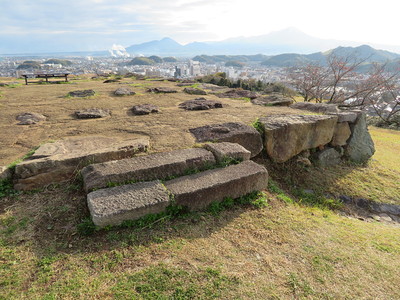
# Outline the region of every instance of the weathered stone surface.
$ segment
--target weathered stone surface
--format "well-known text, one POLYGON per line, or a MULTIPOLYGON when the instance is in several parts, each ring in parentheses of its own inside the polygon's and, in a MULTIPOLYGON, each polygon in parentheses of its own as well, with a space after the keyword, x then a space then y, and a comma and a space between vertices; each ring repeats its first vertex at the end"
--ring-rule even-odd
POLYGON ((349 124, 346 122, 342 122, 336 124, 333 136, 331 143, 332 146, 344 146, 349 138, 351 134, 351 132, 349 124))
POLYGON ((187 110, 207 110, 215 108, 222 108, 223 106, 221 102, 220 101, 212 100, 208 100, 204 98, 197 98, 195 99, 186 101, 180 104, 179 105, 180 108, 187 110))
POLYGON ((314 161, 316 165, 324 168, 325 167, 336 165, 340 163, 341 161, 341 157, 340 153, 333 148, 327 148, 323 150, 318 152, 315 156, 315 160, 314 161))
POLYGON ((261 136, 258 131, 254 128, 250 126, 240 123, 224 123, 222 124, 218 124, 208 125, 200 127, 189 129, 189 130, 195 137, 197 142, 227 142, 238 143, 251 152, 251 157, 258 155, 263 149, 261 136))
POLYGON ((337 113, 326 113, 329 115, 336 115, 338 118, 338 123, 344 122, 353 123, 355 122, 360 112, 348 111, 341 111, 337 113))
POLYGON ((118 79, 108 79, 103 82, 104 83, 115 83, 121 81, 118 79))
POLYGON ((129 88, 123 87, 124 88, 119 88, 113 92, 117 96, 124 96, 135 95, 136 93, 130 89, 129 88))
POLYGON ((288 160, 306 149, 310 149, 327 144, 332 140, 333 134, 337 120, 337 116, 319 115, 274 115, 265 117, 259 119, 264 131, 264 147, 271 159, 280 163, 288 160))
POLYGON ((147 90, 147 92, 158 93, 176 93, 179 91, 170 88, 164 87, 158 87, 156 88, 151 88, 147 90))
POLYGON ((375 153, 375 149, 373 141, 369 133, 367 126, 366 117, 365 113, 361 113, 357 119, 355 124, 351 125, 351 129, 352 133, 350 138, 345 149, 345 156, 350 160, 359 163, 365 162, 375 153))
POLYGON ((118 225, 127 220, 134 220, 149 214, 163 212, 170 202, 169 195, 167 191, 160 181, 153 181, 149 182, 143 182, 111 188, 98 190, 90 193, 87 196, 88 205, 92 219, 95 225, 102 227, 110 225, 118 225))
POLYGON ((138 153, 146 151, 149 146, 149 142, 148 138, 143 138, 131 140, 120 140, 116 138, 96 136, 90 136, 86 137, 76 137, 42 145, 36 151, 28 160, 22 162, 16 166, 14 177, 16 178, 14 188, 18 190, 28 190, 40 187, 70 179, 74 174, 86 165, 91 163, 102 162, 130 157, 138 153))
POLYGON ((290 106, 292 108, 302 110, 306 110, 318 113, 338 113, 339 111, 337 105, 333 104, 318 103, 302 102, 298 102, 290 106))
POLYGON ((110 110, 106 109, 94 108, 88 108, 90 109, 85 109, 77 111, 75 111, 75 116, 80 119, 84 119, 101 118, 107 117, 111 115, 111 114, 110 110))
POLYGON ((0 166, 0 181, 10 179, 12 177, 12 173, 10 169, 5 166, 0 166))
POLYGON ((201 89, 190 87, 186 87, 185 89, 184 87, 184 92, 192 95, 206 95, 207 93, 207 92, 201 89))
POLYGON ((203 170, 215 164, 215 159, 212 153, 204 149, 197 148, 185 149, 130 158, 117 161, 110 161, 105 163, 95 164, 88 166, 82 170, 85 191, 89 191, 98 188, 106 187, 109 182, 116 183, 122 183, 133 180, 138 181, 161 179, 165 179, 169 177, 182 175, 189 170, 203 170))
POLYGON ((251 161, 246 161, 239 164, 217 169, 205 171, 197 174, 185 176, 168 181, 165 184, 166 188, 171 192, 174 197, 175 202, 179 205, 187 206, 191 210, 198 210, 206 208, 212 202, 219 202, 228 197, 236 198, 254 191, 266 189, 268 181, 268 173, 265 167, 251 161))
POLYGON ((288 106, 292 104, 293 104, 293 100, 291 98, 283 96, 284 95, 277 93, 261 97, 251 100, 252 103, 256 105, 267 106, 288 106))
POLYGON ((205 144, 204 148, 212 152, 219 163, 224 161, 225 160, 230 158, 242 161, 250 160, 251 152, 246 149, 242 146, 236 143, 224 142, 220 142, 222 143, 215 143, 205 144))
POLYGON ((19 114, 16 118, 16 120, 20 122, 18 123, 16 124, 18 125, 28 125, 37 124, 38 122, 45 121, 46 119, 46 117, 44 115, 36 113, 28 112, 29 113, 25 113, 19 114))
POLYGON ((143 104, 139 105, 136 105, 132 107, 132 113, 135 115, 146 115, 152 113, 158 113, 159 111, 159 110, 158 106, 151 104, 143 104))
POLYGON ((178 83, 177 86, 180 87, 184 87, 193 86, 194 83, 195 85, 195 82, 180 82, 182 83, 178 83))
POLYGON ((93 96, 95 95, 95 91, 91 89, 87 89, 89 90, 80 90, 72 91, 68 93, 68 96, 73 97, 88 97, 93 96))
POLYGON ((215 94, 217 96, 221 98, 245 98, 254 99, 260 96, 257 93, 246 90, 244 90, 239 88, 237 89, 232 89, 227 91, 223 93, 219 93, 215 94))

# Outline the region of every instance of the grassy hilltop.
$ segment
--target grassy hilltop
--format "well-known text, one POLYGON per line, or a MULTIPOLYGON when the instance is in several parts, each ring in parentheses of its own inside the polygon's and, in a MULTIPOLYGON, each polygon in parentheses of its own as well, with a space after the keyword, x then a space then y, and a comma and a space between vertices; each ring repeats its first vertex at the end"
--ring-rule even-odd
MULTIPOLYGON (((109 228, 99 231, 91 225, 85 197, 79 179, 32 192, 17 193, 4 183, 0 187, 0 299, 291 299, 295 298, 328 299, 400 299, 400 226, 353 215, 335 200, 335 196, 344 195, 400 205, 400 159, 400 132, 370 127, 377 151, 366 165, 344 164, 327 169, 305 168, 289 163, 275 167, 261 158, 257 162, 266 164, 271 178, 268 190, 263 191, 268 205, 235 204, 228 202, 200 213, 167 215, 159 219, 145 219, 131 227, 109 228), (312 189, 312 195, 303 191, 312 189)), ((177 87, 173 82, 125 79, 118 83, 106 83, 86 77, 73 79, 70 84, 12 85, 0 88, 0 165, 9 165, 42 143, 76 135, 133 136, 150 136, 152 152, 191 147, 196 142, 187 129, 212 123, 239 122, 250 124, 258 117, 269 114, 290 113, 304 113, 293 109, 255 106, 244 100, 221 99, 225 108, 206 111, 183 111, 177 104, 196 97, 181 92, 184 87, 177 87), (72 115, 75 110, 93 107, 112 110, 112 117, 96 120, 77 120, 72 115), (25 112, 37 112, 47 116, 47 121, 31 126, 16 126, 15 115, 25 112), (131 116, 130 109, 134 104, 157 104, 162 112, 146 116, 131 116), (94 89, 97 95, 87 98, 67 98, 68 91, 94 89), (160 86, 178 89, 176 94, 148 94, 147 88, 160 86), (133 96, 117 97, 112 94, 118 87, 128 87, 137 93, 133 96)), ((16 81, 0 77, 0 82, 16 81)), ((213 95, 206 95, 210 99, 218 99, 213 95)))

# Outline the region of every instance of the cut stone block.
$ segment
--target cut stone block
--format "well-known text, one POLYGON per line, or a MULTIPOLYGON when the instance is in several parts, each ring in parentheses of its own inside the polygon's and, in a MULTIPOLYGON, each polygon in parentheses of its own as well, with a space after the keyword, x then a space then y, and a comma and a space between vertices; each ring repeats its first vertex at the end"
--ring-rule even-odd
POLYGON ((88 205, 92 219, 95 225, 102 227, 109 225, 118 225, 127 220, 133 220, 138 219, 148 214, 153 214, 163 212, 170 202, 169 195, 167 191, 160 181, 153 181, 149 182, 142 182, 129 185, 125 185, 111 188, 98 190, 90 193, 87 196, 88 205))
POLYGON ((334 113, 326 113, 329 115, 336 115, 338 118, 338 123, 346 122, 350 123, 354 123, 360 113, 359 112, 351 111, 340 111, 342 112, 334 113))
POLYGON ((82 170, 85 190, 88 191, 98 188, 106 187, 108 183, 122 183, 133 180, 136 181, 142 181, 158 179, 165 179, 172 176, 184 175, 187 171, 195 169, 199 170, 203 170, 215 164, 215 159, 213 154, 205 149, 196 148, 185 149, 136 157, 122 160, 90 165, 82 170))
POLYGON ((76 137, 42 145, 35 152, 28 160, 22 162, 16 166, 15 173, 15 183, 14 188, 18 190, 29 190, 70 179, 74 174, 86 165, 91 163, 102 162, 130 157, 138 153, 147 151, 149 144, 149 138, 144 138, 129 140, 120 140, 116 138, 96 136, 88 136, 86 137, 76 137))
POLYGON ((331 143, 332 146, 344 146, 349 138, 351 134, 351 132, 349 124, 346 122, 342 122, 336 124, 333 136, 331 143))
POLYGON ((225 123, 221 124, 216 124, 193 128, 189 130, 195 137, 197 142, 225 142, 238 143, 251 152, 251 157, 258 155, 262 150, 262 141, 261 136, 258 131, 254 128, 250 126, 240 123, 225 123))
POLYGON ((250 160, 251 152, 246 149, 242 146, 236 143, 224 142, 221 143, 214 143, 207 144, 203 147, 212 152, 214 155, 218 163, 222 162, 226 159, 229 158, 236 159, 242 161, 250 160))
POLYGON ((281 163, 286 161, 303 151, 327 144, 332 140, 333 134, 337 121, 337 116, 323 115, 273 115, 266 117, 260 118, 259 121, 262 125, 264 132, 264 145, 268 155, 275 162, 281 163))
POLYGON ((337 105, 333 104, 318 103, 302 102, 298 102, 293 104, 289 107, 296 109, 303 110, 307 110, 312 112, 321 113, 338 113, 339 111, 337 105))
POLYGON ((191 210, 200 210, 206 208, 211 202, 221 202, 225 197, 237 198, 251 192, 261 190, 267 188, 268 178, 268 173, 265 167, 251 161, 246 161, 239 164, 230 166, 223 168, 205 171, 197 174, 185 176, 168 181, 165 184, 166 188, 171 192, 177 205, 187 206, 191 210))

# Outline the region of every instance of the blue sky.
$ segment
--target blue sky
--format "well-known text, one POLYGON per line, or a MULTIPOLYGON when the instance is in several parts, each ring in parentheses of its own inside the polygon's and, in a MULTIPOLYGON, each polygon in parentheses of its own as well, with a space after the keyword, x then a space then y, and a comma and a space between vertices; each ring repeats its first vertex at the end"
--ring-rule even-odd
POLYGON ((394 1, 382 0, 371 5, 367 1, 349 0, 324 1, 310 0, 297 1, 289 0, 272 1, 260 0, 146 0, 71 0, 67 1, 53 0, 0 0, 0 53, 23 53, 91 50, 105 50, 116 44, 127 46, 168 36, 183 44, 194 41, 218 40, 238 36, 251 36, 265 34, 288 27, 295 27, 312 36, 379 44, 400 45, 400 36, 397 31, 397 8, 394 1))

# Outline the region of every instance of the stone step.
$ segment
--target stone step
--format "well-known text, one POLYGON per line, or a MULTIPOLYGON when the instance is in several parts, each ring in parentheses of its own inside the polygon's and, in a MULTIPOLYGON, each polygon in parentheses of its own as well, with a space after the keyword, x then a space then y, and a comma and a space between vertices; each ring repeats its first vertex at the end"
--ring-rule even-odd
POLYGON ((29 190, 70 179, 78 171, 85 166, 91 163, 102 162, 130 157, 138 153, 147 151, 149 146, 149 138, 143 138, 124 140, 111 137, 95 136, 88 136, 84 137, 74 137, 52 143, 45 144, 39 147, 29 159, 20 163, 16 167, 14 177, 14 188, 18 190, 29 190))
POLYGON ((134 220, 149 214, 153 214, 163 212, 170 202, 169 194, 160 181, 151 181, 149 182, 142 182, 105 189, 96 190, 87 195, 87 199, 88 205, 92 219, 95 225, 102 227, 110 225, 118 225, 127 220, 134 220))
POLYGON ((191 170, 204 170, 216 164, 214 156, 211 152, 201 148, 192 148, 141 156, 122 160, 90 165, 82 170, 83 179, 84 183, 84 187, 87 192, 94 189, 107 187, 108 183, 113 183, 120 184, 129 181, 146 181, 158 179, 166 179, 173 176, 180 176, 191 170))
POLYGON ((181 177, 165 182, 165 186, 173 196, 176 204, 186 206, 191 210, 200 210, 206 208, 211 202, 221 202, 225 197, 237 198, 251 192, 261 190, 267 188, 268 178, 268 173, 266 168, 252 161, 246 161, 239 164, 217 169, 209 170, 195 174, 181 177))

